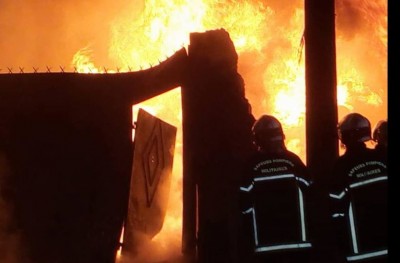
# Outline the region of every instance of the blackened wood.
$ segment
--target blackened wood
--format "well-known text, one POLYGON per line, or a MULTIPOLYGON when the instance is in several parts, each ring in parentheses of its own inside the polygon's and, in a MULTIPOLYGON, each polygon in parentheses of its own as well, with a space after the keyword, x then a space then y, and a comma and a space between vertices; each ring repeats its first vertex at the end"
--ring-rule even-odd
POLYGON ((169 59, 157 66, 147 70, 137 72, 112 74, 44 73, 22 74, 0 74, 0 153, 9 171, 6 184, 7 192, 7 200, 11 200, 15 222, 13 226, 21 235, 20 248, 25 248, 28 257, 32 262, 49 263, 57 262, 62 263, 105 263, 114 262, 123 221, 126 213, 129 187, 129 182, 132 166, 132 105, 172 89, 180 85, 187 58, 186 50, 182 49, 169 59))
POLYGON ((243 164, 251 150, 251 127, 254 121, 249 104, 245 96, 244 82, 237 70, 238 55, 228 33, 222 29, 190 34, 189 59, 188 70, 182 92, 183 122, 184 202, 184 250, 193 252, 197 240, 198 256, 200 262, 233 262, 237 259, 238 199, 239 179, 243 171, 243 164), (198 214, 195 218, 196 207, 198 214))

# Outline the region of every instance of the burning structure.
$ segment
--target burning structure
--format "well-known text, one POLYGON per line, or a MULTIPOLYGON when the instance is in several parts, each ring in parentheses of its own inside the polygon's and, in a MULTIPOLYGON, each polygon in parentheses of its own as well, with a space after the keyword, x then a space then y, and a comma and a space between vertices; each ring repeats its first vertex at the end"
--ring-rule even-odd
POLYGON ((7 198, 13 205, 13 218, 17 228, 21 230, 22 246, 27 248, 30 259, 34 262, 114 262, 123 222, 126 215, 132 166, 132 118, 131 105, 175 87, 180 84, 186 59, 186 52, 182 50, 158 67, 135 73, 89 75, 73 73, 23 74, 0 76, 2 102, 1 106, 2 153, 9 172, 8 180, 2 185, 2 189, 9 188, 7 198))
MULTIPOLYGON (((241 162, 245 160, 251 149, 251 126, 254 119, 244 95, 244 83, 236 68, 238 57, 227 32, 222 29, 201 34, 193 34, 188 57, 183 49, 156 67, 138 72, 115 74, 84 75, 75 73, 14 74, 0 76, 2 104, 1 109, 3 151, 10 173, 9 179, 5 184, 11 191, 9 198, 13 203, 15 223, 22 232, 22 238, 31 258, 35 262, 114 262, 128 203, 129 181, 136 181, 135 177, 129 178, 132 165, 131 120, 131 105, 161 93, 176 86, 182 86, 184 135, 184 214, 191 218, 184 218, 184 236, 193 242, 198 234, 198 249, 206 262, 216 255, 214 249, 224 253, 217 257, 223 258, 231 250, 229 245, 235 238, 228 235, 235 232, 235 196, 241 169, 241 162), (194 227, 198 221, 198 230, 194 227), (199 214, 197 219, 196 206, 199 214)), ((138 210, 136 203, 130 203, 132 208, 138 210)), ((185 249, 197 249, 187 244, 185 249)), ((124 233, 132 231, 130 226, 124 233)))
MULTIPOLYGON (((137 70, 143 61, 155 64, 158 59, 172 54, 170 50, 174 50, 182 43, 186 43, 176 33, 181 31, 184 36, 187 32, 202 31, 207 28, 223 27, 228 29, 240 56, 238 70, 246 81, 246 95, 252 103, 254 114, 258 115, 266 111, 276 114, 281 118, 288 131, 288 146, 305 158, 305 146, 300 143, 304 141, 305 109, 297 103, 302 101, 302 86, 303 72, 296 62, 302 58, 296 55, 304 27, 302 25, 302 1, 291 1, 289 5, 281 1, 273 1, 266 3, 259 1, 247 1, 240 4, 235 1, 226 1, 224 5, 213 4, 208 1, 190 1, 182 6, 166 4, 162 1, 146 1, 144 6, 134 5, 133 9, 142 11, 135 22, 130 23, 131 15, 122 16, 113 24, 112 45, 109 53, 126 67, 125 71, 130 71, 129 65, 138 61, 137 70), (167 46, 171 49, 158 48, 161 52, 147 52, 150 48, 143 48, 143 43, 159 46, 167 46), (193 21, 181 23, 182 14, 197 14, 189 16, 193 21), (176 46, 170 47, 172 37, 176 46), (190 28, 182 28, 183 25, 191 25, 190 28), (179 15, 173 10, 182 10, 179 15), (146 50, 142 53, 136 50, 146 50), (288 103, 293 107, 287 108, 288 103), (167 12, 173 15, 166 16, 167 12)), ((385 4, 378 2, 371 3, 367 1, 336 1, 337 19, 338 71, 338 95, 339 115, 352 110, 363 111, 372 107, 385 109, 385 78, 379 75, 385 75, 385 65, 379 62, 385 55, 385 4), (361 57, 368 59, 369 63, 365 63, 361 57), (371 65, 379 65, 372 70, 371 65)), ((33 45, 27 46, 15 55, 4 42, 0 41, 3 62, 7 65, 0 65, 0 73, 21 73, 29 71, 30 66, 38 63, 36 59, 23 61, 24 52, 30 52, 29 57, 40 51, 40 47, 33 45), (20 68, 9 68, 5 66, 21 64, 20 68), (9 54, 13 54, 14 59, 10 59, 9 54)), ((194 216, 193 196, 193 178, 185 177, 181 185, 178 179, 178 189, 192 189, 188 192, 183 191, 183 196, 192 204, 184 208, 182 224, 184 229, 182 238, 184 250, 190 251, 194 247, 196 224, 193 218, 184 218, 194 216)), ((83 49, 74 56, 75 71, 91 73, 110 71, 105 68, 96 68, 83 49)), ((51 48, 54 41, 48 41, 46 48, 55 52, 48 52, 45 63, 54 63, 44 71, 55 71, 61 60, 60 53, 51 48), (48 55, 53 53, 58 55, 48 55)), ((129 121, 123 136, 125 144, 121 143, 122 139, 116 139, 108 127, 101 128, 107 139, 117 140, 126 153, 131 142, 127 134, 131 126, 129 121)), ((213 214, 221 220, 229 210, 217 211, 204 204, 201 211, 213 214)), ((79 99, 71 97, 68 102, 62 102, 61 105, 70 106, 74 100, 78 99, 77 109, 89 100, 91 92, 79 99)), ((96 76, 78 76, 71 79, 89 79, 100 79, 96 82, 101 83, 112 76, 100 77, 96 76)), ((376 110, 370 117, 372 122, 385 117, 385 111, 376 110)), ((162 110, 156 113, 169 112, 179 115, 179 102, 174 101, 172 110, 162 110)), ((219 224, 218 220, 211 222, 206 218, 202 218, 200 224, 211 227, 219 224)), ((185 95, 182 87, 182 105, 188 105, 186 98, 194 95, 191 90, 185 95)), ((184 141, 195 133, 195 129, 186 126, 184 141)), ((33 79, 47 78, 49 75, 67 77, 61 74, 38 74, 33 79)), ((205 122, 200 115, 192 112, 190 119, 186 118, 186 123, 193 118, 205 122)), ((131 117, 131 113, 126 112, 116 118, 125 119, 124 124, 131 117)), ((78 129, 75 133, 65 135, 66 139, 70 141, 79 133, 78 129)), ((8 39, 15 42, 19 33, 8 34, 8 39)), ((7 5, 0 12, 13 11, 12 5, 7 5)), ((67 126, 75 127, 80 123, 72 119, 67 126)), ((212 78, 209 83, 223 82, 223 78, 212 78)), ((26 36, 34 35, 36 30, 31 29, 25 31, 26 36)), ((107 100, 98 103, 90 102, 93 106, 100 107, 107 100)), ((169 103, 157 101, 151 105, 156 109, 161 103, 169 103)), ((52 128, 59 132, 63 130, 62 124, 52 128)), ((178 132, 177 149, 179 153, 181 139, 178 132)), ((181 84, 189 86, 196 84, 186 80, 181 84)), ((108 148, 103 144, 93 143, 94 147, 108 148)), ((196 50, 193 46, 188 49, 189 53, 196 54, 196 50)), ((49 113, 43 116, 42 120, 55 115, 49 113)), ((95 122, 87 125, 97 127, 102 126, 95 122)), ((107 118, 118 116, 111 111, 107 118)), ((87 114, 98 114, 96 110, 91 110, 87 114)), ((14 74, 3 79, 13 78, 20 74, 14 74)), ((184 168, 183 174, 187 174, 191 169, 184 168)), ((131 157, 125 156, 126 163, 131 161, 131 157)), ((39 35, 43 37, 47 35, 39 30, 39 35)), ((72 88, 71 94, 76 91, 81 88, 72 88)), ((175 88, 173 96, 179 98, 175 88)), ((97 138, 91 138, 92 141, 103 141, 97 138)), ((36 23, 43 23, 41 19, 36 19, 36 23)), ((182 178, 181 173, 176 172, 178 178, 182 178)), ((96 184, 106 186, 105 181, 96 184)), ((57 103, 53 103, 52 108, 57 108, 57 103)), ((29 114, 24 117, 29 123, 29 114)), ((235 86, 240 82, 235 75, 236 82, 235 86)), ((180 231, 171 233, 179 236, 180 231)), ((98 6, 105 6, 104 0, 98 6)), ((149 97, 143 97, 137 101, 141 101, 149 97)), ((182 112, 182 122, 186 115, 182 112)), ((123 75, 117 74, 116 80, 123 75)), ((200 130, 206 126, 197 126, 200 130)), ((88 167, 90 172, 96 169, 88 167)), ((70 147, 68 152, 75 152, 70 147)), ((86 19, 94 17, 89 14, 86 19)), ((117 105, 114 112, 119 111, 117 105)), ((198 194, 205 191, 199 189, 198 194)), ((203 247, 203 251, 207 251, 207 247, 203 247)), ((20 17, 30 17, 26 14, 20 17)), ((71 46, 76 46, 72 40, 71 46)), ((101 58, 98 63, 104 63, 101 58)), ((307 158, 312 158, 307 152, 307 158)), ((207 185, 206 179, 202 184, 207 185)), ((2 130, 3 137, 6 131, 2 130)), ((118 166, 121 171, 123 166, 118 166)), ((110 8, 110 12, 116 9, 110 8)), ((207 111, 207 105, 203 108, 207 111)), ((129 169, 127 164, 125 171, 129 169)), ((6 170, 2 165, 2 171, 6 170)), ((233 186, 228 184, 227 188, 233 186)), ((114 150, 120 146, 115 146, 114 150)))

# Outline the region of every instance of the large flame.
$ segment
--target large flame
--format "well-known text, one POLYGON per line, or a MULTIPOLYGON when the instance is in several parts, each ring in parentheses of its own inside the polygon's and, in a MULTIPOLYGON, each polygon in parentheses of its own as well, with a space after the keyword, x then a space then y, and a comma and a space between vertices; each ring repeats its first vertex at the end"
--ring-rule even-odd
MULTIPOLYGON (((117 19, 112 26, 112 36, 109 55, 125 68, 142 69, 156 64, 173 53, 181 47, 189 44, 188 34, 222 27, 228 31, 239 55, 239 72, 246 81, 246 95, 252 104, 253 112, 256 117, 264 113, 273 114, 281 120, 285 130, 288 148, 298 154, 305 160, 305 72, 303 51, 304 7, 301 0, 291 1, 289 8, 274 2, 269 6, 265 1, 191 0, 150 0, 145 2, 143 9, 138 13, 133 9, 117 19)), ((375 2, 337 0, 337 71, 339 118, 350 112, 357 111, 364 113, 373 123, 386 117, 386 85, 385 73, 387 69, 385 62, 387 42, 387 17, 385 1, 375 2), (360 26, 355 28, 353 22, 357 22, 360 26)), ((176 236, 181 230, 180 216, 182 207, 181 196, 182 165, 181 161, 182 143, 181 133, 179 131, 175 156, 173 183, 174 190, 170 193, 180 193, 171 198, 171 202, 162 232, 154 240, 159 247, 170 241, 170 236, 176 236)), ((141 107, 180 128, 181 119, 180 88, 168 93, 135 106, 134 110, 141 107)), ((87 61, 83 60, 85 66, 91 66, 87 61)))
MULTIPOLYGON (((224 27, 230 34, 239 55, 239 70, 246 82, 247 95, 252 103, 254 114, 258 116, 266 112, 276 115, 282 122, 287 134, 289 149, 300 155, 305 161, 305 150, 302 146, 305 139, 304 125, 305 109, 305 85, 304 56, 302 56, 302 36, 304 28, 304 7, 302 1, 293 1, 286 7, 273 2, 269 5, 263 1, 234 1, 222 0, 218 1, 196 0, 150 0, 144 2, 143 7, 134 6, 115 20, 111 27, 112 37, 110 41, 109 56, 121 65, 123 71, 143 69, 158 63, 183 46, 188 46, 190 33, 224 27)), ((387 14, 385 1, 371 3, 367 1, 350 1, 342 0, 337 2, 337 10, 343 14, 337 18, 337 46, 339 118, 350 111, 358 110, 353 105, 360 105, 359 111, 365 111, 366 107, 385 108, 377 114, 370 115, 371 121, 375 122, 386 116, 385 104, 386 80, 382 74, 388 69, 382 58, 386 57, 387 37, 387 14)), ((74 57, 74 67, 80 72, 93 73, 105 71, 95 67, 89 58, 90 54, 86 48, 77 52, 74 57)), ((176 105, 158 112, 159 117, 168 119, 169 112, 175 112, 176 105)), ((159 100, 147 103, 147 108, 159 107, 159 100)), ((173 117, 172 124, 179 124, 179 118, 173 117)))
MULTIPOLYGON (((7 42, 0 40, 0 51, 2 62, 25 63, 30 67, 53 60, 56 68, 64 56, 73 61, 71 70, 86 73, 103 73, 136 71, 158 64, 183 46, 188 47, 190 33, 222 28, 228 31, 239 55, 238 69, 246 83, 246 96, 250 101, 255 117, 268 113, 276 115, 284 126, 288 148, 298 154, 305 162, 305 74, 302 36, 304 29, 304 0, 272 0, 268 1, 254 0, 143 0, 101 0, 96 7, 89 8, 85 2, 70 4, 74 1, 56 4, 51 7, 32 1, 22 8, 16 4, 2 5, 1 15, 7 24, 23 27, 29 24, 30 30, 8 30, 7 42), (16 52, 11 52, 8 43, 22 36, 23 31, 25 45, 16 52), (54 25, 60 21, 67 24, 65 36, 58 36, 59 28, 54 26, 43 30, 47 24, 54 25), (64 42, 60 40, 66 41, 65 49, 76 47, 73 56, 61 53, 60 47, 64 42), (33 14, 35 9, 48 9, 47 16, 41 13, 33 14), (53 31, 50 41, 44 38, 53 31), (34 23, 40 28, 34 31, 34 23), (50 14, 57 13, 56 18, 50 14), (78 40, 88 43, 81 44, 78 40)), ((372 125, 387 117, 387 0, 336 0, 336 48, 339 118, 350 112, 361 112, 369 118, 372 125)), ((164 120, 178 127, 177 143, 174 161, 170 205, 162 232, 153 239, 160 248, 173 237, 180 237, 182 204, 181 199, 182 160, 181 108, 180 87, 133 107, 134 114, 140 106, 164 120)), ((0 65, 0 73, 7 73, 7 65, 0 65)))

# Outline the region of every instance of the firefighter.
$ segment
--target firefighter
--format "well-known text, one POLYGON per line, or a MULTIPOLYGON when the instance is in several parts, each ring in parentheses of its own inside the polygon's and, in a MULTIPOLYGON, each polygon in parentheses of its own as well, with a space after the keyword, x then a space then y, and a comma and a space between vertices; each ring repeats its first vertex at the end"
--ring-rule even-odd
POLYGON ((382 160, 374 150, 367 147, 366 142, 372 139, 370 122, 366 117, 358 113, 349 113, 338 124, 338 137, 342 146, 345 150, 343 155, 339 156, 334 165, 332 174, 329 183, 329 192, 332 223, 335 228, 337 246, 344 262, 386 262, 388 253, 387 246, 387 167, 386 162, 382 160))
POLYGON ((281 124, 273 115, 262 115, 254 124, 252 128, 254 143, 258 150, 250 160, 248 172, 244 177, 240 187, 242 216, 243 222, 247 227, 249 250, 248 258, 241 261, 246 262, 252 261, 257 262, 309 262, 310 253, 312 246, 310 241, 308 227, 306 194, 311 182, 307 168, 300 158, 295 154, 287 149, 284 143, 285 137, 281 124))
POLYGON ((376 125, 373 131, 373 135, 372 137, 375 143, 375 149, 382 158, 386 161, 387 161, 387 148, 388 144, 387 139, 388 141, 387 132, 387 120, 380 120, 376 125))

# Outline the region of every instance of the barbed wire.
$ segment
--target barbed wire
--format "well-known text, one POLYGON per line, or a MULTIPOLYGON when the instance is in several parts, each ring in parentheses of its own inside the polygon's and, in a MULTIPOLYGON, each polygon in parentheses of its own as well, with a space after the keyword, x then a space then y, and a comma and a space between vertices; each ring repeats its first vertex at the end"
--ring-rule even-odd
MULTIPOLYGON (((105 67, 97 68, 88 68, 84 71, 86 72, 80 71, 77 67, 73 67, 71 71, 68 70, 66 66, 59 66, 56 70, 49 66, 45 66, 44 68, 37 67, 33 67, 26 69, 23 67, 13 68, 15 67, 10 67, 0 68, 0 74, 16 74, 49 73, 82 73, 82 74, 86 73, 97 74, 95 73, 102 74, 122 73, 135 72, 129 65, 127 68, 116 67, 115 69, 105 67)), ((140 68, 136 71, 140 71, 144 69, 141 65, 140 68)), ((150 63, 148 68, 154 67, 150 63)))
MULTIPOLYGON (((131 66, 127 66, 126 68, 122 68, 117 66, 115 70, 110 68, 102 67, 96 68, 98 67, 90 68, 85 69, 89 72, 81 72, 75 65, 72 69, 72 71, 68 71, 66 66, 58 66, 57 70, 53 70, 51 66, 45 66, 44 70, 39 67, 35 67, 33 66, 27 70, 23 67, 18 67, 18 69, 14 69, 13 67, 6 67, 0 68, 0 74, 14 74, 45 73, 75 73, 88 74, 86 73, 93 74, 107 74, 122 73, 126 73, 145 70, 145 69, 149 69, 154 67, 168 60, 171 56, 166 56, 164 61, 159 60, 157 65, 153 65, 152 63, 148 63, 148 67, 144 67, 143 65, 139 66, 139 69, 134 71, 131 66), (99 71, 100 68, 103 70, 99 71)), ((185 46, 182 42, 181 48, 185 48, 185 46)), ((179 50, 177 50, 173 53, 175 53, 179 50)))

